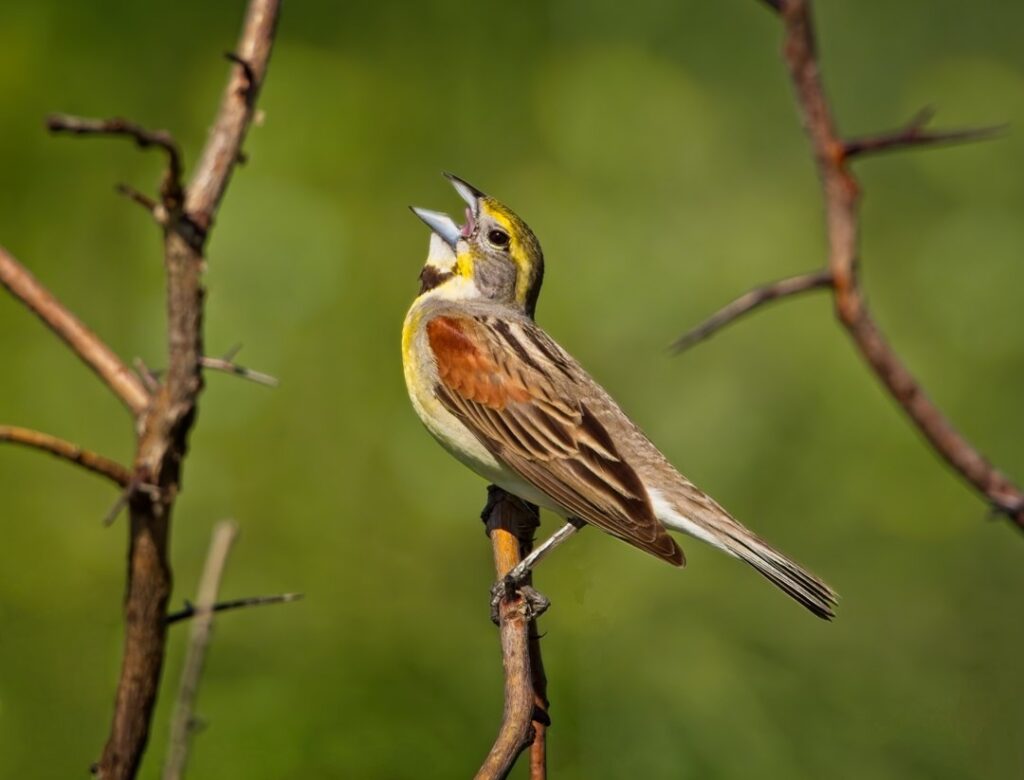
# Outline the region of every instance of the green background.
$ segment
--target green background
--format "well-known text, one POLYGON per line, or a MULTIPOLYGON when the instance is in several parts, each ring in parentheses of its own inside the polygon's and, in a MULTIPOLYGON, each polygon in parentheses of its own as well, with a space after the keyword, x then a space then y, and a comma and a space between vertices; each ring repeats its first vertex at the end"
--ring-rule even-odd
MULTIPOLYGON (((1023 540, 938 462, 861 364, 822 294, 779 305, 674 359, 665 347, 677 334, 750 285, 819 266, 824 249, 818 185, 779 54, 780 25, 758 2, 337 3, 288 2, 244 167, 236 173, 209 245, 207 344, 212 355, 244 342, 241 362, 281 377, 276 391, 215 374, 208 377, 173 529, 174 604, 192 595, 214 521, 230 515, 243 528, 221 592, 226 597, 294 590, 307 594, 301 603, 228 614, 218 621, 198 706, 206 728, 195 740, 190 778, 467 778, 488 748, 502 709, 497 635, 487 616, 491 555, 477 518, 485 487, 432 442, 407 405, 397 340, 428 240, 407 204, 459 212, 459 202, 439 173, 450 169, 515 207, 540 235, 549 265, 538 320, 600 379, 682 470, 756 530, 825 578, 843 595, 835 623, 817 622, 745 567, 691 540, 688 570, 676 571, 593 530, 583 534, 541 567, 537 584, 555 603, 542 623, 553 705, 550 760, 553 778, 1009 778, 1023 773, 1023 540)), ((942 126, 1010 122, 1010 133, 993 143, 875 158, 857 165, 865 186, 863 261, 866 290, 882 328, 954 423, 1010 474, 1024 479, 1024 306, 1024 49, 1024 5, 1012 1, 822 2, 818 11, 825 76, 841 126, 851 135, 892 127, 931 103, 942 126)), ((158 230, 111 188, 120 180, 153 190, 162 160, 118 140, 48 138, 41 125, 47 111, 126 116, 176 133, 191 164, 214 112, 241 17, 242 3, 18 2, 0 7, 0 241, 124 356, 162 365, 162 272, 158 230)), ((1 447, 0 464, 0 777, 84 777, 106 735, 120 653, 125 524, 100 525, 117 494, 99 479, 33 452, 1 447)), ((0 296, 0 422, 39 428, 127 461, 132 450, 132 424, 117 402, 37 321, 7 296, 0 296)), ((143 778, 157 778, 187 627, 173 628, 160 708, 143 778)))

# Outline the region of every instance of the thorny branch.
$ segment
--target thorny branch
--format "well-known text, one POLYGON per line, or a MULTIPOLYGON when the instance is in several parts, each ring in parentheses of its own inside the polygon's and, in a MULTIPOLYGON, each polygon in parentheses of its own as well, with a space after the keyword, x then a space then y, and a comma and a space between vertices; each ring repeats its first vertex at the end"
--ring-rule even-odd
POLYGON ((172 509, 181 485, 181 470, 203 385, 202 370, 205 364, 267 383, 270 378, 226 362, 204 358, 202 345, 204 247, 217 210, 240 154, 268 66, 281 0, 250 0, 229 78, 214 124, 190 182, 183 184, 184 166, 178 145, 167 131, 151 131, 127 119, 89 119, 57 114, 46 119, 50 131, 81 136, 116 136, 132 139, 141 147, 158 147, 168 157, 157 200, 123 184, 118 190, 148 210, 163 229, 167 295, 167 370, 161 382, 146 371, 144 382, 8 253, 0 248, 0 283, 48 325, 103 380, 133 414, 138 444, 131 470, 56 438, 23 429, 5 428, 5 440, 43 449, 108 477, 125 489, 110 514, 111 518, 127 503, 130 519, 123 658, 110 734, 93 772, 105 780, 125 780, 136 775, 147 741, 164 658, 171 571, 168 559, 168 536, 172 509))
MULTIPOLYGON (((535 621, 528 619, 524 596, 518 592, 507 594, 499 603, 498 612, 505 683, 504 715, 496 739, 475 780, 488 780, 506 778, 522 751, 531 744, 531 780, 543 780, 546 776, 546 729, 550 722, 547 713, 546 683, 535 621)), ((494 486, 490 486, 487 505, 482 516, 491 540, 498 579, 505 577, 532 547, 533 535, 539 523, 538 510, 494 486)))
MULTIPOLYGON (((990 502, 992 506, 1024 531, 1024 492, 988 460, 956 430, 927 395, 886 340, 869 313, 858 276, 860 185, 848 166, 852 159, 883 151, 945 143, 981 140, 1000 132, 998 127, 948 131, 930 131, 925 128, 932 112, 922 112, 900 131, 851 140, 842 140, 826 98, 817 55, 810 0, 762 0, 780 14, 784 27, 784 57, 795 91, 805 130, 809 138, 822 184, 828 240, 828 270, 821 272, 830 278, 837 317, 874 374, 939 456, 990 502)), ((737 317, 729 313, 744 308, 741 302, 749 299, 749 293, 682 338, 683 346, 690 346, 737 317)))

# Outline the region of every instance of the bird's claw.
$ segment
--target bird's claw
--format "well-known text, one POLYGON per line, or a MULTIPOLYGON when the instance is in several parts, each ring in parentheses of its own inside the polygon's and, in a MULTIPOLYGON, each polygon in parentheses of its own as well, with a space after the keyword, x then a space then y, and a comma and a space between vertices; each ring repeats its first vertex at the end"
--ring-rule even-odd
POLYGON ((491 618, 495 625, 500 625, 500 615, 499 611, 502 600, 520 597, 522 602, 521 607, 524 617, 529 621, 534 620, 543 614, 550 606, 550 600, 531 586, 517 581, 515 577, 508 575, 495 583, 491 589, 491 618))

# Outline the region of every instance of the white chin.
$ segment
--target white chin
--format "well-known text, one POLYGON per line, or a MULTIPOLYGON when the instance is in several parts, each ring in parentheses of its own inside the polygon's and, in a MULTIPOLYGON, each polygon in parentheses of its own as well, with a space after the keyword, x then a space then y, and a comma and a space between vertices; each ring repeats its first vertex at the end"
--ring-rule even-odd
POLYGON ((427 264, 431 265, 445 271, 449 271, 454 268, 456 261, 456 254, 449 244, 437 234, 432 232, 430 238, 430 242, 427 260, 427 264))

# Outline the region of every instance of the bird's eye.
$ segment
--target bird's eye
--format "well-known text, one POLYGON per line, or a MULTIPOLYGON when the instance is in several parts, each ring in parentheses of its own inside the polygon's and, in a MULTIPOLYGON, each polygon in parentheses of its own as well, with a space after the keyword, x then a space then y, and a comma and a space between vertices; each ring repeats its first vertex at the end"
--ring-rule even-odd
POLYGON ((494 229, 488 232, 487 237, 490 244, 497 248, 506 248, 509 243, 509 236, 505 231, 494 229))

